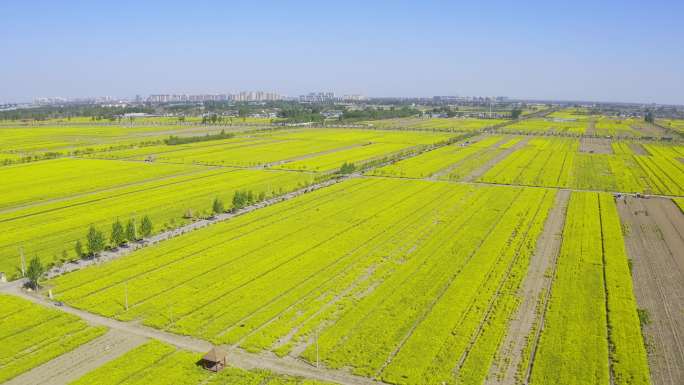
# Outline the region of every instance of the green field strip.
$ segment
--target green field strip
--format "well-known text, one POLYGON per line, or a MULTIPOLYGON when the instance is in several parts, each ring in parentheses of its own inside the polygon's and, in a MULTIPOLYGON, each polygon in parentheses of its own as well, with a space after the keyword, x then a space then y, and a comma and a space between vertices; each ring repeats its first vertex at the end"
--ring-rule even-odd
POLYGON ((21 309, 21 311, 13 311, 0 322, 0 369, 0 382, 7 381, 81 345, 100 336, 106 332, 105 328, 87 326, 85 322, 72 315, 64 314, 56 310, 33 304, 25 300, 0 293, 0 309, 21 309))

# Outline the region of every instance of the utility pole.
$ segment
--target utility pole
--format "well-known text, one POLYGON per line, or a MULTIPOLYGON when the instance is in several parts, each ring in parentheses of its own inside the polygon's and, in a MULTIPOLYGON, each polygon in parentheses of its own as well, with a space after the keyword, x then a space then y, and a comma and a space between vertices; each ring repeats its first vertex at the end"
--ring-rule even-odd
POLYGON ((23 247, 20 246, 19 249, 20 255, 20 259, 21 267, 22 277, 25 277, 26 273, 25 260, 23 251, 23 247))
POLYGON ((316 348, 316 367, 319 368, 319 349, 318 336, 319 332, 317 327, 316 330, 315 336, 316 348))

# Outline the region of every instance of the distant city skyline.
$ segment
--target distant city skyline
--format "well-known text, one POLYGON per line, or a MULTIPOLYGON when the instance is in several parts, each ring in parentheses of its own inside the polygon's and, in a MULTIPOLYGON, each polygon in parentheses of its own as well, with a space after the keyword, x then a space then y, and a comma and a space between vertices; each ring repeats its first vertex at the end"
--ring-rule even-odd
POLYGON ((340 94, 362 94, 371 97, 428 97, 434 95, 502 95, 522 99, 684 104, 684 48, 684 29, 680 27, 684 4, 680 1, 618 1, 553 3, 537 1, 509 2, 497 0, 484 3, 462 2, 348 1, 344 6, 312 1, 250 3, 209 1, 188 2, 137 2, 124 0, 117 2, 8 2, 3 5, 3 21, 0 25, 0 49, 5 60, 0 61, 0 102, 30 102, 34 97, 106 95, 129 98, 137 94, 218 94, 241 89, 272 90, 284 95, 300 95, 315 90, 331 89, 340 94))

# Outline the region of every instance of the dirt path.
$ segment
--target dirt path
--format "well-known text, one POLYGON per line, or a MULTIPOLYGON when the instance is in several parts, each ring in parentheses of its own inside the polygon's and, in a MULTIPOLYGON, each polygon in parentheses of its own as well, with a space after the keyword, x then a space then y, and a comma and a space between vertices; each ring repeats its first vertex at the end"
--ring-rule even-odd
POLYGON ((631 128, 641 133, 645 136, 656 137, 660 137, 668 135, 668 131, 661 126, 643 121, 636 124, 632 125, 631 128))
POLYGON ((343 151, 349 150, 367 145, 372 144, 370 141, 365 143, 359 143, 350 145, 317 152, 298 156, 262 165, 261 168, 268 168, 280 165, 297 161, 304 160, 320 156, 343 151))
POLYGON ((510 155, 517 150, 523 148, 531 138, 527 137, 529 138, 525 138, 514 145, 508 148, 504 149, 497 155, 493 158, 481 166, 476 169, 469 175, 462 180, 465 182, 472 182, 476 180, 487 172, 491 168, 496 164, 504 159, 510 155))
POLYGON ((632 261, 634 286, 635 293, 639 307, 648 311, 651 322, 644 328, 653 383, 657 385, 678 385, 684 383, 684 295, 684 218, 680 210, 671 200, 659 198, 639 199, 629 196, 617 201, 620 216, 627 233, 625 238, 628 254, 632 261))
POLYGON ((583 137, 580 140, 579 151, 584 153, 607 154, 613 154, 613 152, 611 144, 611 140, 601 138, 583 137))
MULTIPOLYGON (((445 168, 437 171, 427 179, 433 181, 439 180, 440 176, 447 175, 462 164, 466 159, 470 158, 470 156, 467 158, 452 164, 445 168)), ((483 135, 478 135, 478 136, 471 138, 473 143, 469 144, 471 145, 476 143, 486 137, 483 135)), ((490 147, 497 147, 510 139, 509 137, 506 137, 501 140, 495 144, 490 147)), ((453 147, 458 144, 452 144, 453 147)), ((486 150, 484 147, 482 150, 486 150)))
POLYGON ((595 119, 591 119, 587 122, 587 126, 585 130, 584 135, 590 136, 594 136, 596 133, 596 126, 595 128, 596 121, 595 119))
MULTIPOLYGON (((531 258, 528 271, 520 291, 522 299, 515 316, 510 323, 506 335, 485 383, 487 385, 511 384, 520 383, 516 375, 523 356, 523 351, 530 335, 535 330, 535 326, 539 321, 540 309, 545 306, 545 301, 539 302, 540 295, 548 291, 553 280, 547 273, 554 266, 561 244, 563 228, 570 194, 570 190, 561 190, 557 193, 555 203, 546 220, 543 231, 537 241, 536 250, 531 258)), ((523 373, 527 373, 527 368, 523 368, 523 373)))
POLYGON ((102 252, 99 257, 91 259, 83 259, 54 267, 46 273, 46 278, 51 278, 92 265, 95 265, 107 262, 129 254, 138 249, 161 242, 204 227, 233 218, 276 203, 294 198, 303 194, 322 188, 326 187, 350 178, 358 176, 354 174, 343 177, 330 179, 320 183, 316 184, 246 207, 235 212, 224 213, 217 215, 212 218, 199 220, 177 228, 159 233, 150 237, 117 249, 102 252))
MULTIPOLYGON (((317 368, 303 361, 288 357, 280 358, 271 353, 255 354, 233 347, 225 347, 228 352, 228 362, 233 366, 245 369, 264 369, 281 374, 337 383, 343 385, 383 385, 384 383, 367 378, 354 375, 341 370, 336 370, 324 368, 317 368)), ((21 297, 30 301, 62 311, 79 317, 90 324, 107 327, 131 338, 154 339, 170 344, 182 349, 205 354, 213 345, 206 341, 187 336, 181 336, 131 322, 124 322, 100 316, 64 305, 59 307, 54 306, 47 298, 19 289, 19 285, 8 285, 0 286, 0 291, 21 297)))
POLYGON ((645 148, 644 146, 638 143, 629 143, 630 148, 635 154, 640 155, 651 155, 645 148))
POLYGON ((8 381, 3 385, 58 385, 67 384, 76 380, 91 371, 124 354, 145 342, 146 338, 133 334, 113 329, 104 335, 54 359, 8 381))

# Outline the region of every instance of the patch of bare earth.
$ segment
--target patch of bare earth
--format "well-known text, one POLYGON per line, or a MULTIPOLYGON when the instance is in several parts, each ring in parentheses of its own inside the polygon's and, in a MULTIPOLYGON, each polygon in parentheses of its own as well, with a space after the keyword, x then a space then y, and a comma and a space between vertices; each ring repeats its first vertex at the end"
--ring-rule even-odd
MULTIPOLYGON (((430 176, 428 179, 436 181, 443 175, 447 175, 452 172, 455 168, 459 167, 465 159, 448 166, 446 168, 439 170, 430 176)), ((487 137, 484 135, 479 135, 475 137, 468 140, 468 145, 473 145, 487 137)), ((502 144, 509 140, 505 138, 495 144, 491 147, 497 147, 502 144)), ((463 146, 466 144, 456 143, 451 146, 463 146)))
POLYGON ((67 384, 94 370, 110 361, 115 359, 145 342, 146 339, 137 335, 111 329, 108 333, 79 347, 72 351, 59 356, 5 383, 5 385, 58 385, 67 384))
POLYGON ((644 146, 638 143, 630 143, 629 146, 630 148, 635 154, 640 155, 650 155, 650 154, 644 147, 644 146))
POLYGON ((582 137, 580 141, 580 152, 588 153, 605 154, 613 154, 613 152, 610 140, 601 138, 582 137))
MULTIPOLYGON (((481 166, 477 168, 469 175, 462 181, 466 182, 471 182, 476 180, 483 175, 496 164, 504 159, 517 150, 520 149, 526 145, 530 138, 525 138, 514 145, 508 148, 504 149, 498 154, 493 158, 488 161, 481 166)), ((500 145, 500 143, 496 145, 500 145)))
POLYGON ((663 198, 642 199, 629 196, 618 200, 618 208, 626 233, 625 240, 629 257, 632 261, 632 270, 635 293, 639 307, 647 310, 650 321, 644 328, 653 383, 657 385, 684 385, 684 216, 681 211, 671 200, 663 198))
POLYGON ((585 135, 595 135, 596 133, 595 123, 596 123, 594 119, 592 119, 588 121, 587 126, 585 130, 585 135))
POLYGON ((660 137, 665 136, 669 133, 665 129, 657 125, 651 123, 645 122, 640 122, 640 123, 633 125, 632 124, 632 128, 638 131, 645 136, 656 137, 660 137))
MULTIPOLYGON (((543 231, 537 241, 536 250, 531 258, 527 274, 519 293, 521 301, 515 316, 509 324, 506 335, 486 380, 485 385, 513 384, 522 382, 517 373, 522 361, 524 351, 529 339, 535 330, 535 324, 539 322, 539 316, 546 303, 539 298, 548 298, 541 294, 548 291, 552 282, 552 275, 547 273, 555 266, 557 256, 561 247, 562 233, 570 194, 570 190, 561 190, 557 193, 555 203, 546 220, 543 231)), ((528 368, 522 368, 522 372, 526 373, 528 368)))

